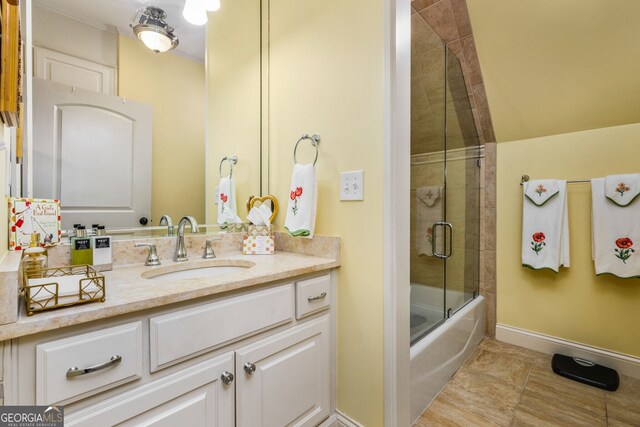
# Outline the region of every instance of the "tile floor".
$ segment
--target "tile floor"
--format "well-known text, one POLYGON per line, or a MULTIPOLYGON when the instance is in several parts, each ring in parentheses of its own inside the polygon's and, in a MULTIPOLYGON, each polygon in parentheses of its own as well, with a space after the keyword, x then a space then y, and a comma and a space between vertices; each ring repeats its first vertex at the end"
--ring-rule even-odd
POLYGON ((413 427, 452 426, 470 427, 481 426, 542 426, 547 427, 590 426, 640 427, 640 380, 621 376, 619 389, 615 392, 609 392, 575 382, 554 374, 551 368, 551 356, 491 339, 485 338, 413 427))

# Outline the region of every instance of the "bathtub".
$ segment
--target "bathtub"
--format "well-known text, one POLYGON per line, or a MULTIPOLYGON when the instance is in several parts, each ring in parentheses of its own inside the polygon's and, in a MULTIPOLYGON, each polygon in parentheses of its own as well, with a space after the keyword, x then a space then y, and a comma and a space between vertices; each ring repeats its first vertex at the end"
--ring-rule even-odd
MULTIPOLYGON (((414 344, 410 350, 411 393, 411 419, 415 421, 430 404, 447 383, 452 376, 481 341, 485 333, 485 313, 484 300, 483 296, 478 296, 443 323, 414 344)), ((419 312, 432 311, 442 313, 442 307, 426 307, 412 302, 412 313, 418 308, 419 312)), ((447 297, 457 298, 449 291, 447 297)))

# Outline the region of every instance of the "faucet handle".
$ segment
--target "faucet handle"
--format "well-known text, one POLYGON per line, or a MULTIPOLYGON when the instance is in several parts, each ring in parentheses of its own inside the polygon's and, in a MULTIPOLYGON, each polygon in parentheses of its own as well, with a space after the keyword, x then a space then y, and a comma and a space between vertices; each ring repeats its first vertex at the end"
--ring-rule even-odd
POLYGON ((161 265, 160 259, 157 254, 157 251, 155 243, 134 243, 134 247, 149 247, 149 253, 144 266, 154 266, 161 265))
POLYGON ((207 239, 205 243, 204 253, 202 257, 204 259, 211 259, 216 258, 212 245, 213 240, 221 240, 221 238, 216 238, 214 239, 207 239))

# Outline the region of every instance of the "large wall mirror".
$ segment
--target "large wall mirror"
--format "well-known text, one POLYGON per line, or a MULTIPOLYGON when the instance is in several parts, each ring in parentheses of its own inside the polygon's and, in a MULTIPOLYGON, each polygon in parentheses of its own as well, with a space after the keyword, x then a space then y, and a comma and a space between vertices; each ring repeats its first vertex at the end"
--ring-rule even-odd
POLYGON ((61 200, 63 229, 71 229, 74 223, 105 224, 109 229, 159 225, 162 215, 170 215, 176 223, 182 216, 191 215, 201 224, 215 224, 217 220, 217 186, 221 176, 230 174, 230 162, 221 162, 224 157, 237 157, 233 171, 238 215, 243 220, 246 216, 246 199, 263 192, 262 153, 267 151, 262 129, 263 78, 261 0, 223 0, 220 10, 208 13, 208 23, 194 26, 183 17, 184 0, 33 0, 28 7, 26 46, 32 46, 26 57, 26 118, 20 196, 61 200), (158 7, 166 13, 165 22, 173 27, 180 44, 166 53, 155 53, 135 37, 130 26, 138 11, 149 6, 158 7))

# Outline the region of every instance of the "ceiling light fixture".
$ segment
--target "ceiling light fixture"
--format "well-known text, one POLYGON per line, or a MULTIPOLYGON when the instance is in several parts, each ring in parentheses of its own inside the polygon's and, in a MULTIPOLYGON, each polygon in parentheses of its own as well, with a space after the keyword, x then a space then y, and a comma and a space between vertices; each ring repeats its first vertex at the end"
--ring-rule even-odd
POLYGON ((174 28, 169 25, 164 21, 166 14, 161 8, 153 6, 149 6, 143 9, 139 9, 136 14, 133 21, 130 25, 134 33, 139 40, 143 42, 146 47, 157 53, 166 52, 178 46, 179 42, 178 38, 174 33, 174 28))
POLYGON ((183 17, 190 23, 194 25, 203 25, 207 23, 207 12, 203 0, 186 0, 185 5, 183 11, 183 17))
POLYGON ((220 0, 203 0, 204 4, 204 8, 208 11, 214 12, 219 10, 221 6, 220 0))

